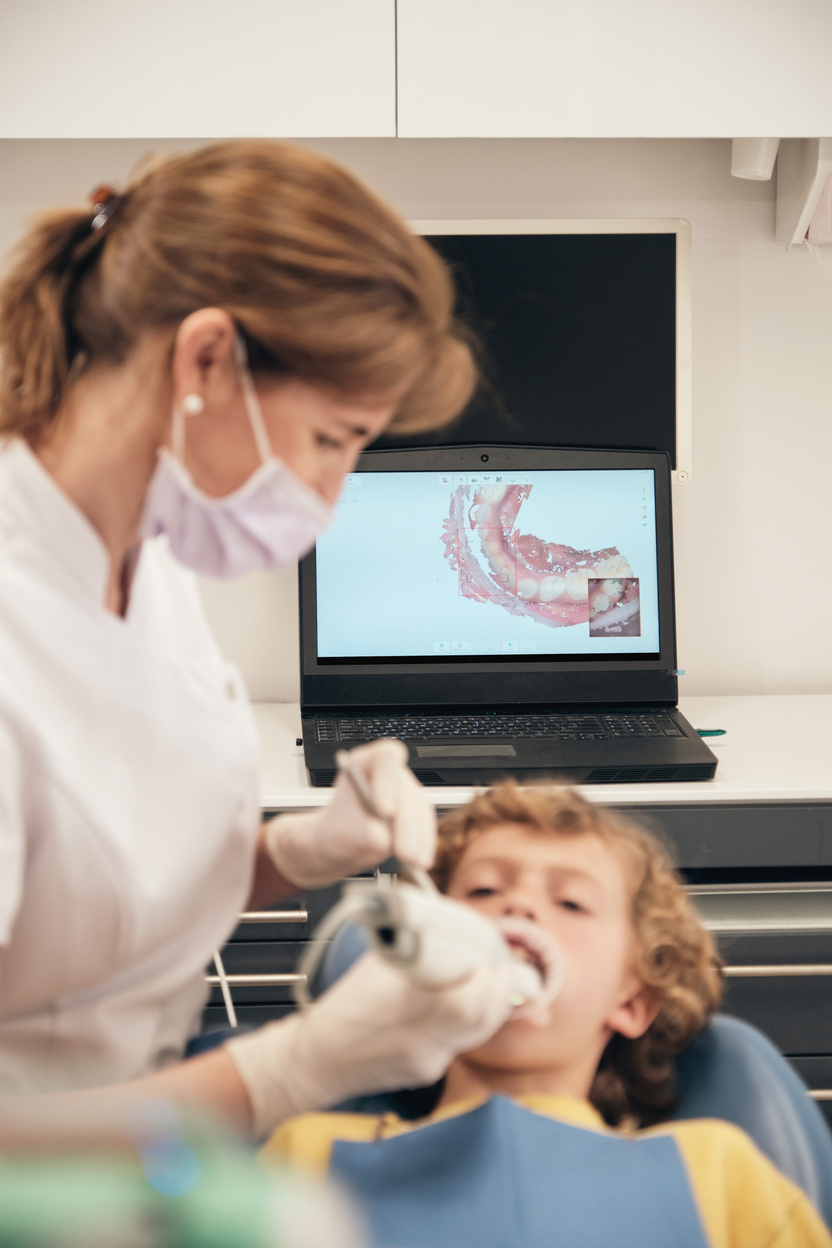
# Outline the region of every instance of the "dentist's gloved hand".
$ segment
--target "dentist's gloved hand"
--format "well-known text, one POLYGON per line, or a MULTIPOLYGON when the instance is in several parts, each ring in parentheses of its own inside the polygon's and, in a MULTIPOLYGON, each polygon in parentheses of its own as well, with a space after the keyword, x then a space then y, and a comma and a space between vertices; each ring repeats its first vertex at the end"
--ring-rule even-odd
POLYGON ((408 752, 403 743, 393 739, 382 739, 349 751, 352 762, 363 773, 376 808, 392 821, 392 832, 386 823, 368 816, 344 774, 337 778, 331 803, 320 811, 279 816, 266 825, 265 841, 272 860, 284 878, 300 888, 319 888, 372 867, 392 854, 428 869, 433 863, 436 841, 436 822, 434 810, 423 789, 407 765, 408 752))
POLYGON ((354 1095, 432 1084, 443 1075, 454 1056, 481 1045, 496 1032, 509 1015, 514 989, 510 962, 480 966, 460 985, 439 990, 418 989, 402 972, 386 963, 376 953, 367 953, 309 1009, 228 1042, 226 1047, 247 1089, 253 1110, 254 1135, 261 1136, 295 1114, 331 1107, 354 1095))

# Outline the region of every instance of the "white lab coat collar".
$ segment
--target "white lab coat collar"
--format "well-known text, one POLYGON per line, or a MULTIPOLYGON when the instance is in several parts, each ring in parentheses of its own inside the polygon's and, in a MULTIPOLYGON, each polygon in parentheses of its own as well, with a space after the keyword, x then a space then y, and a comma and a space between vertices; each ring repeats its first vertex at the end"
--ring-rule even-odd
POLYGON ((110 557, 102 538, 84 514, 59 487, 24 440, 18 436, 0 442, 0 533, 7 538, 26 536, 51 561, 56 562, 78 587, 103 607, 110 573, 110 557))

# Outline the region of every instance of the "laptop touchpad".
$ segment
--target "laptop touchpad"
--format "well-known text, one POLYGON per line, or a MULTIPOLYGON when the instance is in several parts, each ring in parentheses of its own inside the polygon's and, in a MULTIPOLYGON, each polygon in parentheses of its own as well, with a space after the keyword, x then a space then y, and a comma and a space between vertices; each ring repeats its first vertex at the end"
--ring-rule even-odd
POLYGON ((514 746, 507 744, 481 745, 432 745, 415 747, 416 754, 421 758, 451 758, 456 757, 473 758, 516 757, 516 752, 514 746))

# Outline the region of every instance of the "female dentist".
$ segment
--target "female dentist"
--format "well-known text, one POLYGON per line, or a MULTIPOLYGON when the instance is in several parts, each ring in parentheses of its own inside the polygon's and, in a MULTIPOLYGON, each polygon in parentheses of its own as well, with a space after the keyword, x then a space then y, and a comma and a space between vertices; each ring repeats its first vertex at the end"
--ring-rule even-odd
POLYGON ((499 1027, 510 1009, 508 975, 485 968, 451 991, 421 992, 370 954, 313 1007, 189 1062, 179 1060, 205 1003, 204 967, 247 904, 263 905, 369 867, 393 853, 428 866, 433 858, 434 817, 396 742, 379 742, 354 752, 378 805, 394 827, 369 818, 341 783, 325 811, 259 822, 256 738, 239 675, 217 654, 187 570, 224 577, 295 562, 329 522, 342 483, 363 447, 384 430, 426 429, 445 423, 465 402, 474 379, 470 356, 453 321, 451 281, 431 249, 343 169, 310 151, 270 142, 242 141, 216 145, 151 166, 120 195, 102 187, 91 210, 51 212, 26 234, 0 290, 0 997, 0 1092, 22 1094, 108 1088, 127 1096, 151 1094, 219 1110, 244 1130, 263 1133, 287 1115, 332 1104, 356 1092, 424 1082, 499 1027))

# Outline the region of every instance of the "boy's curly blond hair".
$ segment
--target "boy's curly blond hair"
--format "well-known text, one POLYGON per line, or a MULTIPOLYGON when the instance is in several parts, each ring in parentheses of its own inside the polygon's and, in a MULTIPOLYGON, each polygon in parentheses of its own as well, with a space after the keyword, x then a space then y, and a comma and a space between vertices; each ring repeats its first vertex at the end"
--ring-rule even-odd
POLYGON ((437 858, 432 874, 440 890, 446 891, 466 847, 479 835, 498 825, 516 824, 533 833, 567 836, 595 835, 612 849, 622 863, 630 892, 635 943, 635 973, 658 1001, 658 1013, 644 1035, 633 1040, 616 1033, 605 1048, 590 1093, 590 1100, 608 1123, 616 1125, 631 1119, 642 1125, 660 1119, 673 1104, 674 1058, 710 1020, 722 997, 721 962, 710 935, 703 927, 666 850, 652 834, 632 820, 586 800, 569 787, 522 787, 510 780, 477 796, 467 805, 446 815, 440 822, 437 858))

